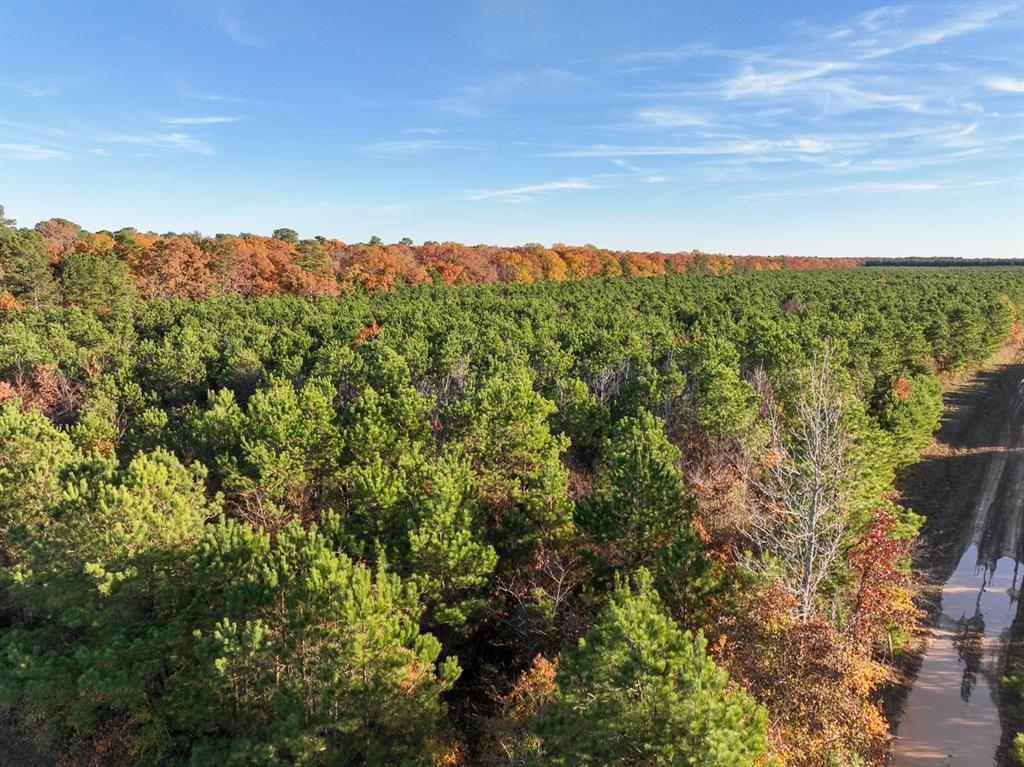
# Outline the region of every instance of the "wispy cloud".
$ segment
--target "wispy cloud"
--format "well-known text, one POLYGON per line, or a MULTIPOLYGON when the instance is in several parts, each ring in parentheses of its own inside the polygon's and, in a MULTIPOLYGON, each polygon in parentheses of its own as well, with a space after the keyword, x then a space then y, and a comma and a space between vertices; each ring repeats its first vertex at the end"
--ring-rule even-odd
POLYGON ((215 155, 215 149, 210 145, 185 133, 174 132, 170 133, 120 134, 108 137, 109 142, 139 145, 162 150, 179 151, 204 155, 215 155))
POLYGON ((996 76, 985 79, 984 83, 989 89, 1000 92, 1021 94, 1024 93, 1024 79, 1020 79, 1007 76, 996 76))
POLYGON ((561 191, 571 191, 601 189, 601 187, 583 179, 567 179, 569 180, 518 186, 504 189, 479 191, 466 194, 465 199, 476 201, 491 200, 506 202, 527 202, 533 199, 535 195, 561 191))
POLYGON ((1019 6, 1015 4, 1001 4, 1003 5, 959 6, 956 14, 935 24, 915 30, 905 30, 893 25, 886 30, 889 34, 889 42, 874 46, 866 45, 867 49, 863 56, 868 59, 881 57, 923 46, 931 46, 948 39, 983 30, 989 27, 998 19, 1019 6))
POLYGON ((742 155, 754 155, 772 153, 820 154, 830 150, 832 146, 826 138, 806 136, 779 140, 767 139, 754 139, 738 141, 715 142, 704 144, 668 145, 595 145, 549 153, 549 157, 603 157, 686 156, 742 155))
POLYGON ((208 125, 223 124, 237 122, 243 118, 238 117, 221 116, 196 116, 192 117, 179 117, 167 118, 163 120, 164 123, 172 125, 208 125))
POLYGON ((733 98, 752 95, 775 95, 783 93, 804 82, 838 70, 849 69, 852 65, 848 63, 828 61, 791 66, 773 71, 759 72, 748 66, 742 73, 724 84, 724 93, 727 98, 733 98))
POLYGON ((526 96, 533 97, 540 93, 558 93, 590 83, 590 79, 563 69, 548 68, 534 71, 515 70, 503 72, 457 88, 451 92, 435 97, 418 100, 416 104, 458 117, 473 118, 488 116, 497 108, 506 105, 508 101, 526 96))
POLYGON ((30 143, 1 143, 0 149, 9 159, 36 162, 44 162, 70 159, 73 155, 67 151, 30 143))
POLYGON ((907 181, 905 182, 867 182, 808 188, 781 190, 774 190, 762 193, 746 195, 742 195, 738 198, 750 201, 789 197, 852 194, 909 193, 938 191, 944 187, 940 184, 931 182, 923 182, 907 181))
POLYGON ((478 150, 479 146, 471 143, 436 139, 424 139, 420 140, 410 140, 372 143, 365 148, 368 153, 377 156, 405 156, 425 154, 431 152, 450 150, 478 150))
POLYGON ((628 52, 618 57, 618 61, 631 62, 643 62, 674 61, 686 59, 703 58, 714 56, 735 56, 737 52, 724 49, 707 42, 695 42, 681 45, 676 47, 628 52))
POLYGON ((664 183, 670 179, 666 176, 661 174, 661 170, 646 169, 632 165, 620 158, 611 159, 611 163, 629 172, 631 177, 644 183, 651 184, 657 184, 664 183))
POLYGON ((701 115, 685 110, 669 107, 639 109, 635 114, 639 122, 659 128, 674 128, 704 126, 710 125, 708 119, 701 115))
POLYGON ((213 102, 242 103, 243 99, 225 95, 197 90, 186 85, 179 83, 177 87, 177 91, 180 96, 191 99, 213 102))
POLYGON ((61 91, 54 86, 48 86, 22 82, 4 81, 0 83, 0 88, 13 91, 27 97, 34 98, 39 98, 58 95, 61 91))
POLYGON ((177 82, 176 87, 177 94, 184 98, 221 105, 233 104, 238 105, 245 105, 251 107, 268 107, 278 109, 290 109, 294 107, 291 103, 278 101, 267 101, 256 99, 245 98, 216 91, 203 89, 197 89, 185 83, 177 82))
POLYGON ((930 10, 925 6, 885 6, 862 15, 854 24, 832 29, 813 30, 804 43, 790 45, 784 55, 778 48, 766 47, 746 50, 737 55, 739 72, 721 82, 719 89, 726 99, 801 97, 828 113, 893 108, 920 113, 939 100, 936 95, 917 83, 909 87, 905 82, 913 79, 909 70, 891 68, 883 59, 918 48, 934 45, 953 38, 984 30, 996 24, 1017 5, 951 6, 944 17, 924 24, 917 18, 930 10))
POLYGON ((505 98, 525 85, 529 80, 527 75, 520 71, 511 71, 484 80, 480 82, 464 86, 451 93, 433 98, 421 100, 420 105, 431 107, 439 111, 460 117, 481 117, 488 113, 495 100, 505 98))
POLYGON ((237 14, 237 10, 233 3, 225 2, 220 5, 218 16, 218 22, 221 29, 230 39, 239 44, 252 47, 261 47, 265 45, 262 39, 243 29, 237 14))

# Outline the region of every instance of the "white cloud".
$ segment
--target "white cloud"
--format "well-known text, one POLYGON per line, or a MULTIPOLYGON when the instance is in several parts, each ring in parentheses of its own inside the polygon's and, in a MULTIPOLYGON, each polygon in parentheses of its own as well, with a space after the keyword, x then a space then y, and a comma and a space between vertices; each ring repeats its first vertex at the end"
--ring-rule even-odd
POLYGON ((239 44, 252 47, 261 47, 265 44, 263 40, 242 29, 234 7, 229 3, 224 3, 220 8, 218 19, 219 26, 230 39, 239 44))
POLYGON ((0 87, 14 91, 24 96, 32 98, 39 98, 57 95, 61 92, 54 86, 43 86, 27 83, 5 81, 0 83, 0 87))
POLYGON ((636 118, 640 121, 659 128, 669 128, 686 127, 707 126, 709 123, 707 119, 694 113, 672 108, 649 108, 636 111, 636 118))
POLYGON ((882 22, 891 20, 904 16, 908 8, 904 7, 883 6, 864 13, 859 20, 860 25, 871 31, 877 31, 883 26, 882 22))
POLYGON ((0 143, 0 148, 10 159, 40 162, 71 159, 72 155, 68 152, 61 150, 30 143, 0 143))
POLYGON ((787 91, 799 84, 838 70, 849 69, 852 65, 842 62, 827 61, 805 64, 801 66, 790 67, 767 72, 757 72, 748 66, 742 74, 726 82, 724 86, 724 93, 727 98, 755 95, 776 95, 787 91))
POLYGON ((382 142, 375 143, 367 146, 367 151, 371 154, 381 156, 394 156, 417 155, 435 151, 452 150, 475 150, 479 147, 470 143, 433 139, 382 142))
POLYGON ((177 89, 178 94, 185 98, 213 102, 242 103, 244 100, 235 97, 195 90, 187 85, 179 83, 177 89))
POLYGON ((231 123, 239 121, 241 118, 237 117, 219 116, 198 116, 196 117, 176 117, 163 120, 164 123, 174 125, 207 125, 231 123))
POLYGON ((185 133, 176 132, 171 133, 125 134, 111 136, 108 140, 115 143, 121 143, 145 146, 157 149, 181 151, 205 155, 215 155, 214 147, 185 133))
POLYGON ((741 199, 752 200, 768 199, 784 197, 796 197, 841 194, 874 193, 905 193, 938 191, 943 188, 940 184, 929 182, 865 182, 832 186, 772 191, 758 194, 742 195, 741 199))
POLYGON ((659 156, 704 156, 727 155, 753 155, 774 152, 805 154, 819 154, 829 151, 834 147, 828 140, 816 137, 797 137, 783 140, 757 139, 743 140, 708 144, 628 146, 622 145, 597 145, 551 153, 547 156, 562 157, 602 157, 609 158, 659 156))
POLYGON ((933 45, 947 39, 983 30, 991 26, 994 21, 1019 6, 1012 4, 1007 5, 972 7, 965 13, 932 26, 914 31, 910 31, 892 28, 888 30, 889 44, 883 43, 877 47, 869 46, 863 57, 868 59, 881 57, 918 47, 933 45))
POLYGON ((986 79, 984 84, 989 88, 996 91, 1001 92, 1021 94, 1024 93, 1024 79, 1020 79, 1006 76, 997 76, 986 79))
POLYGON ((505 189, 474 192, 466 195, 466 199, 475 201, 488 200, 494 200, 508 202, 526 202, 530 200, 537 194, 558 191, 590 190, 602 188, 585 180, 579 179, 570 179, 565 181, 551 182, 514 187, 505 189))
POLYGON ((630 52, 620 56, 619 60, 627 62, 646 61, 669 61, 694 58, 702 58, 715 56, 726 57, 736 55, 736 52, 719 48, 711 43, 699 42, 694 42, 672 48, 630 52))

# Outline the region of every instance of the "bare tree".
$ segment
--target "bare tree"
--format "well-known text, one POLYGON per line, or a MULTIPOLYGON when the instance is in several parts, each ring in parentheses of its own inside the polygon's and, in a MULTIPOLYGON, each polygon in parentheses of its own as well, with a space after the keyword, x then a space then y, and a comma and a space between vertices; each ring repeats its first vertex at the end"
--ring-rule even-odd
POLYGON ((750 526, 746 534, 757 550, 757 556, 750 561, 754 569, 764 575, 776 578, 795 599, 798 617, 804 620, 813 614, 819 590, 842 553, 848 503, 850 496, 851 441, 842 424, 842 400, 833 376, 831 351, 827 349, 812 360, 791 418, 787 419, 775 397, 768 377, 761 370, 754 375, 754 387, 762 397, 762 413, 769 430, 769 450, 753 483, 756 497, 750 526))

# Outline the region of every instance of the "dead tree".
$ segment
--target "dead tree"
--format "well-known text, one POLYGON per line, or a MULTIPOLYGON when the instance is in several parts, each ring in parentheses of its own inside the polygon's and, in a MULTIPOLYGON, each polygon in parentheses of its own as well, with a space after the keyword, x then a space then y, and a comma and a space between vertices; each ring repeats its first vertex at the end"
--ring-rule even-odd
POLYGON ((762 415, 768 426, 769 449, 753 482, 756 497, 750 526, 746 533, 758 552, 750 563, 759 574, 776 578, 795 599, 798 617, 804 620, 813 614, 820 588, 842 555, 846 520, 845 512, 850 496, 851 441, 844 427, 842 416, 842 400, 832 373, 832 353, 827 350, 812 360, 791 417, 787 418, 773 394, 771 385, 763 371, 755 374, 755 387, 762 396, 762 415))

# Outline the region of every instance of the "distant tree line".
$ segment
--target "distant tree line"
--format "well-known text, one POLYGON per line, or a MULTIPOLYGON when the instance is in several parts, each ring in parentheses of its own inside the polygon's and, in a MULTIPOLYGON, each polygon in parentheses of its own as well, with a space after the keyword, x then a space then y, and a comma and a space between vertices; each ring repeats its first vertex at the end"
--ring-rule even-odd
POLYGON ((648 276, 696 270, 714 274, 742 271, 798 270, 857 265, 853 260, 719 255, 696 251, 675 253, 614 251, 588 246, 526 244, 518 247, 468 246, 452 242, 427 242, 416 247, 409 238, 387 245, 376 236, 366 243, 349 244, 322 237, 303 239, 292 229, 275 229, 274 236, 143 233, 130 228, 115 231, 88 232, 67 219, 55 218, 18 230, 10 219, 0 229, 0 289, 12 299, 37 305, 45 301, 96 308, 135 292, 143 298, 199 298, 220 295, 262 296, 288 294, 310 297, 339 295, 356 289, 379 290, 406 284, 529 283, 541 280, 560 281, 598 276, 648 276))
POLYGON ((909 257, 905 258, 868 258, 863 260, 863 265, 871 267, 900 267, 919 266, 942 267, 993 267, 997 268, 1018 267, 1024 267, 1024 258, 1016 259, 992 258, 934 257, 909 257))

